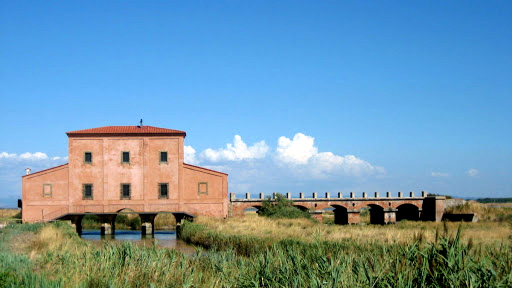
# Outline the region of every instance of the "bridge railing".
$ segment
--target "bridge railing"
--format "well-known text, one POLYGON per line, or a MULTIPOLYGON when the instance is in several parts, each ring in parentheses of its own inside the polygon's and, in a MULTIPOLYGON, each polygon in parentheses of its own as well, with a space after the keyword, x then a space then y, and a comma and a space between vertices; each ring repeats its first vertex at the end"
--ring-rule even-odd
MULTIPOLYGON (((337 192, 337 196, 331 197, 330 192, 325 192, 324 197, 318 197, 318 192, 313 192, 311 198, 305 198, 305 193, 300 192, 298 198, 292 198, 290 191, 285 194, 286 198, 291 200, 310 199, 325 199, 342 200, 355 199, 378 198, 425 198, 429 195, 426 191, 422 191, 420 196, 415 196, 414 191, 410 191, 408 197, 404 197, 404 195, 402 192, 398 192, 397 196, 393 197, 391 192, 386 192, 385 197, 381 197, 379 192, 374 192, 373 197, 368 197, 368 192, 362 192, 362 197, 356 197, 355 192, 350 192, 348 197, 344 197, 342 192, 337 192)), ((251 193, 245 193, 245 198, 237 198, 236 193, 230 193, 230 200, 265 200, 265 193, 259 193, 258 198, 251 198, 251 193)), ((278 193, 274 192, 271 198, 275 199, 278 193)))

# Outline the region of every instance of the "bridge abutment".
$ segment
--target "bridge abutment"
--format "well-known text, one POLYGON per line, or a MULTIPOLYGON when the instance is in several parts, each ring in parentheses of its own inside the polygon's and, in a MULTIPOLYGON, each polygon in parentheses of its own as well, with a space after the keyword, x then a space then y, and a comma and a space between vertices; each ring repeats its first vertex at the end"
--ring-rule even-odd
POLYGON ((347 213, 347 224, 356 224, 360 223, 360 210, 348 210, 347 213))
POLYGON ((440 222, 444 213, 445 207, 445 203, 446 197, 442 196, 429 196, 424 198, 422 208, 421 216, 421 220, 426 221, 431 221, 440 222))
POLYGON ((323 211, 321 210, 312 210, 310 211, 309 212, 313 218, 314 218, 320 222, 321 224, 323 220, 323 211))
POLYGON ((384 210, 384 224, 389 224, 396 223, 396 210, 384 210))

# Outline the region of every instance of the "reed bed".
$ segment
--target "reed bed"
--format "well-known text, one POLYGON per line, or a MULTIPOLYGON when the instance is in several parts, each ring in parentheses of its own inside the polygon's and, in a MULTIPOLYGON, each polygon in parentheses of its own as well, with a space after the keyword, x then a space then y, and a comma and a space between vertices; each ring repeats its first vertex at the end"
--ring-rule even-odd
POLYGON ((267 237, 274 239, 296 238, 310 243, 318 236, 325 240, 336 241, 347 239, 357 242, 406 243, 419 234, 427 241, 434 241, 438 230, 445 230, 444 225, 453 234, 457 231, 457 227, 461 224, 464 231, 460 240, 465 243, 471 241, 476 244, 492 244, 498 245, 504 242, 509 242, 511 231, 509 225, 505 222, 448 223, 422 222, 401 221, 392 225, 327 225, 306 219, 271 219, 264 217, 260 217, 255 214, 249 214, 244 217, 230 218, 225 220, 206 217, 198 217, 195 221, 223 234, 232 235, 249 235, 267 237))
POLYGON ((0 209, 0 220, 19 219, 21 219, 21 209, 0 209))
MULTIPOLYGON (((236 235, 220 232, 203 223, 186 223, 182 227, 182 239, 200 246, 194 255, 185 255, 175 250, 152 247, 140 247, 127 242, 119 244, 106 242, 102 248, 91 245, 80 239, 67 224, 14 225, 0 232, 0 287, 463 287, 512 287, 512 255, 510 243, 495 245, 467 243, 461 241, 465 232, 462 228, 452 231, 450 226, 442 227, 431 242, 419 234, 402 243, 364 242, 347 238, 336 241, 324 241, 320 232, 309 236, 307 241, 297 237, 277 238, 272 236, 236 235), (21 235, 29 240, 24 247, 12 246, 21 235)), ((310 222, 301 222, 307 228, 310 222)))

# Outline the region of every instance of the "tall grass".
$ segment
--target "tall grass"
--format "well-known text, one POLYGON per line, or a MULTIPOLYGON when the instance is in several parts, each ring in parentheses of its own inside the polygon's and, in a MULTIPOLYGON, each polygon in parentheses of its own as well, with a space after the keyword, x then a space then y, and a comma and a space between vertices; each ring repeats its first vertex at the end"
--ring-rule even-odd
POLYGON ((21 209, 0 209, 0 220, 19 219, 21 219, 21 209))
POLYGON ((491 205, 475 202, 469 202, 469 201, 464 204, 459 205, 447 208, 445 213, 473 213, 477 215, 479 221, 494 222, 504 222, 512 220, 512 207, 495 207, 491 205))
MULTIPOLYGON (((304 219, 271 219, 254 215, 246 215, 242 217, 229 218, 225 220, 203 217, 196 218, 193 222, 203 224, 215 231, 228 235, 249 235, 272 238, 276 240, 288 238, 295 238, 307 242, 314 240, 316 234, 320 234, 322 239, 333 241, 339 241, 345 239, 349 239, 354 242, 406 243, 419 234, 423 235, 425 241, 434 241, 436 236, 436 230, 443 229, 443 223, 429 222, 401 221, 393 225, 328 225, 317 223, 304 219)), ((464 230, 461 240, 466 243, 471 240, 476 244, 498 245, 503 242, 507 242, 511 230, 505 223, 493 222, 485 222, 469 223, 461 223, 464 230)), ((450 232, 454 235, 460 223, 451 222, 446 224, 450 232)))
MULTIPOLYGON (((0 255, 0 283, 7 287, 463 287, 510 287, 512 283, 512 253, 508 244, 494 245, 476 245, 461 242, 461 229, 452 233, 441 231, 433 241, 427 241, 419 235, 404 244, 394 244, 359 242, 348 239, 337 241, 322 241, 320 235, 308 242, 293 238, 279 239, 246 235, 226 235, 201 224, 186 222, 182 230, 183 239, 205 248, 198 248, 195 255, 185 255, 174 250, 135 246, 128 242, 117 244, 107 242, 102 248, 87 244, 70 232, 70 228, 63 225, 46 225, 35 228, 15 228, 27 231, 16 234, 31 233, 38 245, 28 245, 26 254, 17 254, 12 252, 0 255), (49 234, 60 233, 57 240, 49 234), (53 245, 46 242, 58 242, 53 245)), ((6 232, 9 236, 15 229, 6 232)))
POLYGON ((334 287, 338 286, 357 287, 456 287, 464 286, 475 287, 510 287, 512 283, 512 253, 510 245, 473 247, 472 244, 461 243, 461 228, 451 237, 447 230, 433 242, 421 244, 420 236, 405 245, 396 244, 358 243, 349 240, 338 242, 323 241, 307 242, 291 239, 280 240, 269 244, 269 239, 264 239, 254 236, 227 236, 211 230, 200 224, 186 223, 182 231, 183 239, 195 244, 224 251, 232 251, 241 256, 250 256, 252 273, 248 273, 246 281, 252 279, 254 286, 279 287, 334 287))

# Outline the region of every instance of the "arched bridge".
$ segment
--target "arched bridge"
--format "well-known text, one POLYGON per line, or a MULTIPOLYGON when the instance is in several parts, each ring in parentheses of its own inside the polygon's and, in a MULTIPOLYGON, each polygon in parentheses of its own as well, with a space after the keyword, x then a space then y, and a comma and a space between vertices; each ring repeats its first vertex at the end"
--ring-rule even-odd
MULTIPOLYGON (((61 220, 70 220, 73 226, 75 226, 77 232, 80 236, 82 233, 82 220, 87 215, 97 215, 101 223, 101 228, 100 230, 102 235, 106 235, 115 234, 115 226, 116 218, 124 209, 122 209, 115 212, 75 213, 67 213, 50 220, 50 221, 61 220)), ((123 214, 137 214, 141 220, 141 235, 154 234, 154 224, 156 216, 160 213, 172 214, 176 220, 177 225, 183 220, 191 220, 195 216, 185 212, 169 212, 165 211, 153 212, 138 212, 134 211, 132 212, 123 212, 123 214)))
MULTIPOLYGON (((355 197, 355 193, 351 192, 349 197, 344 197, 340 191, 336 197, 331 197, 330 193, 326 192, 324 197, 320 197, 314 192, 311 198, 305 198, 304 193, 300 193, 299 198, 292 198, 290 193, 286 193, 286 198, 293 200, 293 205, 302 210, 307 211, 321 222, 324 209, 333 209, 334 215, 334 222, 337 224, 355 224, 360 222, 360 216, 361 212, 366 206, 370 210, 370 224, 381 224, 394 223, 401 220, 441 221, 444 210, 444 203, 445 197, 433 196, 428 196, 426 192, 422 192, 420 196, 415 196, 414 192, 410 192, 405 198, 402 192, 398 192, 398 196, 394 197, 388 191, 383 198, 377 191, 370 198, 365 191, 361 197, 355 197)), ((246 197, 241 199, 231 192, 229 206, 229 215, 234 217, 244 215, 244 210, 253 208, 259 209, 265 199, 264 194, 260 193, 259 198, 251 199, 250 194, 246 192, 246 197)), ((275 199, 275 192, 271 199, 275 199)))

